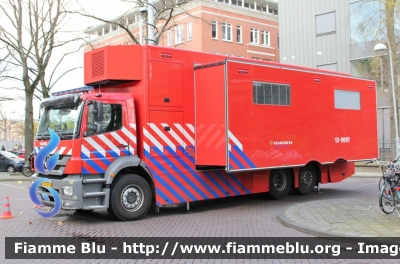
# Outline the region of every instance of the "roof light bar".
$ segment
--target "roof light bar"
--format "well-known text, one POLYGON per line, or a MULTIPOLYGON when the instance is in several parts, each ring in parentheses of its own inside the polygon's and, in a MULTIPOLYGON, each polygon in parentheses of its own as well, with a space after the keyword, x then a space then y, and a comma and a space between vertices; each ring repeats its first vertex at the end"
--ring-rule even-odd
POLYGON ((86 86, 82 87, 66 90, 58 92, 51 93, 52 96, 57 96, 69 94, 74 94, 84 92, 89 92, 93 91, 94 87, 90 86, 86 86))

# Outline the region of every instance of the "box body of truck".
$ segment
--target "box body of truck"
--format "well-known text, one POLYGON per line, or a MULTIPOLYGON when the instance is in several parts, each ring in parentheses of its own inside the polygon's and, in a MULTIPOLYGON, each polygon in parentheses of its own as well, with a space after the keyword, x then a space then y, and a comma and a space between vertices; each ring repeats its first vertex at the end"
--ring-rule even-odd
MULTIPOLYGON (((310 193, 317 184, 340 181, 354 174, 354 162, 374 158, 378 156, 376 106, 376 86, 374 81, 355 78, 345 74, 267 62, 162 47, 133 45, 129 46, 108 46, 85 53, 85 84, 94 87, 92 92, 76 95, 81 102, 73 137, 61 139, 60 144, 52 151, 61 153, 58 166, 46 174, 36 173, 32 180, 48 176, 52 181, 52 187, 61 192, 63 184, 74 183, 74 198, 61 194, 64 209, 107 209, 118 218, 128 220, 143 217, 151 203, 156 206, 254 193, 269 192, 275 199, 283 198, 291 188, 305 194, 310 193), (91 127, 95 122, 92 116, 94 102, 101 102, 103 124, 95 132, 91 127), (139 180, 128 183, 134 178, 139 180)), ((57 109, 64 98, 73 95, 61 95, 49 99, 41 105, 46 109, 57 109)), ((39 135, 34 147, 37 153, 47 144, 48 139, 39 135)))

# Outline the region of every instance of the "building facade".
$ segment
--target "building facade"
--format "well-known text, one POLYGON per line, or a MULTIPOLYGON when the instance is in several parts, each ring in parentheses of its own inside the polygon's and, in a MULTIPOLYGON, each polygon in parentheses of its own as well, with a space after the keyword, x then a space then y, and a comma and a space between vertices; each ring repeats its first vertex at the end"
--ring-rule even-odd
POLYGON ((391 122, 393 115, 391 102, 392 98, 389 76, 382 74, 382 61, 387 63, 387 56, 374 52, 374 47, 382 38, 382 34, 376 33, 385 31, 383 0, 304 0, 300 1, 292 0, 279 0, 280 50, 281 62, 286 63, 347 73, 357 77, 368 78, 376 78, 372 71, 381 70, 381 77, 376 79, 377 83, 378 107, 378 132, 382 159, 394 154, 393 153, 386 155, 386 149, 391 147, 391 139, 395 138, 391 130, 391 122), (381 62, 378 68, 372 69, 373 61, 380 58, 381 62))
POLYGON ((304 0, 300 1, 292 0, 280 0, 279 3, 280 12, 279 17, 280 50, 281 62, 309 67, 318 68, 349 73, 351 73, 349 47, 349 40, 350 30, 348 21, 349 15, 349 6, 347 0, 304 0))
MULTIPOLYGON (((174 14, 173 21, 159 39, 158 45, 227 55, 232 56, 250 58, 269 61, 279 61, 278 1, 251 0, 221 0, 217 1, 207 0, 201 1, 188 1, 174 14)), ((95 48, 107 45, 134 44, 131 37, 122 29, 115 25, 107 23, 90 28, 84 32, 91 35, 91 47, 95 48)), ((119 19, 129 27, 136 38, 140 40, 140 10, 139 8, 119 19)), ((163 23, 159 23, 156 30, 160 31, 163 23)), ((146 30, 144 25, 142 29, 143 35, 146 35, 146 30)))

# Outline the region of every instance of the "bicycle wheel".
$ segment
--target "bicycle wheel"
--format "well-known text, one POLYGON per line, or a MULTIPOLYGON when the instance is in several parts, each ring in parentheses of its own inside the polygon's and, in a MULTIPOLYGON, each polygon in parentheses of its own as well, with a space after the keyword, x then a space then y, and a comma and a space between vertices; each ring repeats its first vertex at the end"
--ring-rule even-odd
POLYGON ((383 187, 381 191, 379 201, 379 205, 384 213, 386 214, 390 214, 394 211, 395 207, 395 203, 393 193, 390 187, 391 186, 383 186, 383 187))
POLYGON ((383 190, 382 189, 383 184, 384 186, 384 177, 382 176, 379 181, 379 191, 383 190))

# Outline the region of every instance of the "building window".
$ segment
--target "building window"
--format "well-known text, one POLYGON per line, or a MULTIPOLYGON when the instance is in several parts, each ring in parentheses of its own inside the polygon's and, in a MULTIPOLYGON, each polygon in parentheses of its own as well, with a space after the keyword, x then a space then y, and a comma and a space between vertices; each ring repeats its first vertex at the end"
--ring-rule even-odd
POLYGON ((232 24, 228 23, 224 23, 226 22, 222 23, 222 40, 228 41, 232 41, 232 24))
POLYGON ((262 33, 262 45, 266 46, 270 46, 270 35, 269 31, 267 31, 263 30, 262 33))
POLYGON ((237 5, 237 1, 235 0, 231 0, 231 4, 233 5, 237 5))
POLYGON ((250 30, 250 42, 253 44, 259 44, 258 29, 252 28, 250 30))
POLYGON ((334 90, 334 94, 335 108, 338 109, 356 110, 360 110, 360 92, 349 91, 339 90, 334 90))
POLYGON ((337 67, 337 63, 330 63, 332 64, 317 65, 317 68, 320 69, 332 71, 338 71, 337 67))
POLYGON ((236 26, 237 39, 237 43, 242 43, 242 27, 240 26, 236 26))
POLYGON ((331 13, 319 14, 321 15, 316 15, 316 33, 317 35, 330 34, 335 32, 336 30, 336 25, 335 12, 329 12, 331 13))
POLYGON ((117 25, 113 25, 112 28, 113 31, 117 30, 118 26, 117 25))
POLYGON ((218 39, 218 33, 217 28, 218 22, 216 21, 212 21, 212 38, 214 39, 218 39))
POLYGON ((187 25, 187 41, 191 41, 192 39, 192 22, 188 22, 187 25))
POLYGON ((167 44, 170 48, 172 45, 172 34, 171 30, 168 30, 167 33, 167 44))
POLYGON ((175 44, 178 44, 183 43, 184 40, 183 35, 184 31, 183 33, 183 25, 177 25, 175 28, 175 44))
POLYGON ((290 90, 290 85, 272 83, 260 82, 253 82, 253 103, 257 104, 278 105, 284 105, 288 106, 291 105, 290 90))
POLYGON ((280 43, 279 34, 277 37, 277 47, 279 51, 280 48, 280 43))
POLYGON ((278 15, 278 10, 274 10, 274 15, 278 15))
POLYGON ((249 8, 249 3, 244 2, 244 6, 245 8, 249 8))

